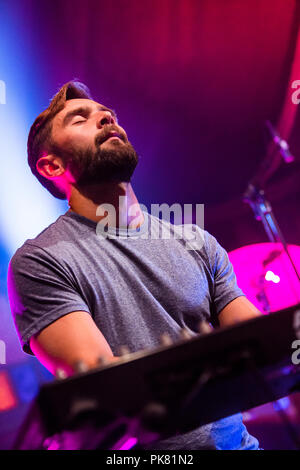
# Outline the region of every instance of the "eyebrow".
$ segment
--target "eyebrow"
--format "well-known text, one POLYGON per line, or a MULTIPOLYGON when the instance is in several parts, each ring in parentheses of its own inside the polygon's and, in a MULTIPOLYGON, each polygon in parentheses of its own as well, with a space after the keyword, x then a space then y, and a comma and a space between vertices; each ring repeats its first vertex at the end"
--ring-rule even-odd
MULTIPOLYGON (((63 119, 63 126, 66 126, 71 120, 74 116, 79 115, 83 115, 81 116, 87 117, 92 113, 92 109, 88 106, 82 106, 72 110, 67 113, 66 114, 63 119)), ((97 107, 98 112, 99 111, 107 111, 111 113, 113 117, 117 120, 117 117, 116 113, 112 110, 102 105, 97 107)))

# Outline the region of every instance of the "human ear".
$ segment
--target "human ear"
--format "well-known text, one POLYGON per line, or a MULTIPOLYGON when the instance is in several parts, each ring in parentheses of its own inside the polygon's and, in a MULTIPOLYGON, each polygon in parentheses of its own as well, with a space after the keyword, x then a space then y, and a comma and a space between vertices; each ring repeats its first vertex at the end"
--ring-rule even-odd
POLYGON ((61 175, 65 172, 65 169, 62 161, 61 158, 55 156, 55 155, 50 154, 44 156, 40 158, 39 159, 36 164, 37 171, 44 177, 48 179, 51 179, 57 177, 61 175))

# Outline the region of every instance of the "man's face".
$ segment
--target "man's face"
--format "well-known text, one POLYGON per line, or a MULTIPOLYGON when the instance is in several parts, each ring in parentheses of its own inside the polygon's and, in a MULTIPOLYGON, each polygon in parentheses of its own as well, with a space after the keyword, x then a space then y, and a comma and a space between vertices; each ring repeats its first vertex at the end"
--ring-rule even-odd
POLYGON ((82 186, 110 181, 129 181, 138 162, 138 157, 133 147, 128 140, 125 130, 118 125, 116 116, 113 111, 94 101, 87 99, 73 99, 66 102, 64 109, 53 118, 52 138, 56 155, 62 158, 73 176, 77 185, 82 186))

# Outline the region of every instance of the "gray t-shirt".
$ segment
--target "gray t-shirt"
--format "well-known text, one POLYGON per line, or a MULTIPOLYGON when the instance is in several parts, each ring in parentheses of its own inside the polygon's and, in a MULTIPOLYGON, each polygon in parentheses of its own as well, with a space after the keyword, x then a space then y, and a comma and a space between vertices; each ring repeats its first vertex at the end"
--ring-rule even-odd
MULTIPOLYGON (((226 252, 210 234, 194 225, 185 225, 183 233, 180 228, 144 212, 145 220, 138 230, 109 228, 103 231, 100 225, 69 210, 34 239, 26 241, 11 259, 8 275, 8 287, 11 309, 22 346, 25 352, 31 353, 29 343, 31 337, 62 316, 74 311, 86 311, 91 315, 116 356, 121 345, 126 345, 131 352, 159 346, 161 334, 168 333, 174 341, 179 338, 181 328, 185 327, 195 334, 200 320, 205 320, 217 325, 219 312, 231 301, 244 294, 236 285, 236 278, 226 252)), ((247 433, 239 414, 196 429, 191 432, 156 443, 148 447, 155 449, 196 449, 211 448, 224 449, 257 448, 258 442, 247 433)))

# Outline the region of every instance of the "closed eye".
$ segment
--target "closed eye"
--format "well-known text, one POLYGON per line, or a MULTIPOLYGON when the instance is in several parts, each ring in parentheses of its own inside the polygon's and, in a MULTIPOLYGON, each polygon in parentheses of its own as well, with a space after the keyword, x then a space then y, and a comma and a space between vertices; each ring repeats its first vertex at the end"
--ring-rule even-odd
POLYGON ((80 124, 80 123, 84 123, 86 120, 87 119, 82 119, 80 120, 75 121, 71 124, 73 125, 80 124))

